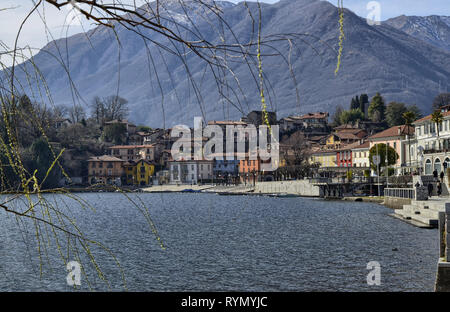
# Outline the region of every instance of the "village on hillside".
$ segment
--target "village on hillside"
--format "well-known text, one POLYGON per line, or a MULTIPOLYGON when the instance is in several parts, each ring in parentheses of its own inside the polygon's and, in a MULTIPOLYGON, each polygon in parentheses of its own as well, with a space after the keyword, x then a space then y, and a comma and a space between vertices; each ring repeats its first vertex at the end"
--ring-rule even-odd
MULTIPOLYGON (((356 98, 357 104, 353 100, 349 111, 337 111, 331 122, 328 112, 316 112, 278 119, 275 112, 266 112, 271 125, 279 124, 280 138, 280 160, 279 167, 274 173, 261 170, 262 160, 239 159, 229 160, 225 158, 212 161, 204 160, 193 160, 173 161, 170 150, 176 138, 170 137, 171 129, 154 129, 148 128, 139 131, 137 126, 125 119, 112 120, 105 122, 105 126, 119 126, 125 129, 124 144, 107 146, 105 154, 88 157, 86 164, 88 167, 87 176, 71 177, 72 181, 63 180, 63 185, 75 182, 79 184, 113 184, 117 186, 134 186, 138 187, 167 184, 253 184, 264 181, 277 181, 324 177, 331 178, 340 178, 349 181, 358 177, 429 175, 438 175, 447 177, 450 170, 450 156, 446 156, 450 140, 450 105, 441 106, 435 113, 421 118, 417 110, 400 109, 400 113, 391 107, 392 103, 385 107, 381 95, 376 95, 371 105, 356 98), (390 127, 387 121, 390 106, 392 115, 399 117, 400 124, 390 127), (378 99, 382 102, 382 106, 377 106, 378 99), (348 116, 356 113, 356 117, 348 116)), ((264 111, 253 111, 239 120, 231 121, 209 121, 207 125, 217 125, 221 127, 254 125, 257 127, 265 124, 264 111)))

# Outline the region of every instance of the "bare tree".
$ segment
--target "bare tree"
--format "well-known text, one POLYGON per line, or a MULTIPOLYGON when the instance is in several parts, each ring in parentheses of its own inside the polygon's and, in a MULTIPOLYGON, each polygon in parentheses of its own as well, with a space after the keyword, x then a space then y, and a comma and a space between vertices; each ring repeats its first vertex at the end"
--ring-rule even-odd
POLYGON ((79 123, 84 119, 86 118, 86 115, 84 107, 80 105, 74 105, 68 109, 70 120, 71 118, 72 123, 79 123))

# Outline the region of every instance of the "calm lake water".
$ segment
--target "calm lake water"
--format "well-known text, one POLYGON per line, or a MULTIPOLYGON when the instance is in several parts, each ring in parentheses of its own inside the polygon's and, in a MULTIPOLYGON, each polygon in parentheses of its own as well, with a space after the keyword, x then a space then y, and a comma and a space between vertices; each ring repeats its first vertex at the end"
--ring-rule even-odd
MULTIPOLYGON (((99 241, 111 250, 123 269, 128 290, 133 291, 433 291, 438 257, 438 230, 419 229, 387 215, 393 211, 380 205, 348 202, 330 202, 312 199, 245 196, 221 196, 213 194, 132 194, 131 199, 137 203, 141 200, 148 208, 161 240, 167 248, 163 250, 142 213, 123 195, 118 193, 78 194, 94 207, 95 211, 82 209, 77 202, 61 195, 49 195, 45 198, 55 204, 69 216, 76 219, 77 224, 87 237, 99 241), (369 271, 366 267, 369 261, 378 261, 381 265, 381 286, 368 286, 366 280, 369 271)), ((58 254, 54 239, 50 239, 50 248, 44 243, 51 234, 42 227, 41 246, 42 262, 39 258, 34 224, 21 220, 1 210, 0 218, 0 291, 62 291, 73 290, 66 282, 67 271, 58 254), (40 263, 43 263, 42 273, 40 277, 40 263)), ((96 290, 123 290, 121 271, 111 256, 103 249, 92 246, 92 250, 99 265, 107 277, 110 287, 97 277, 86 256, 81 256, 79 260, 86 264, 87 277, 82 275, 82 289, 88 289, 88 284, 96 290)), ((67 236, 59 234, 62 254, 67 255, 67 236)), ((77 260, 76 255, 69 251, 69 260, 77 260)))

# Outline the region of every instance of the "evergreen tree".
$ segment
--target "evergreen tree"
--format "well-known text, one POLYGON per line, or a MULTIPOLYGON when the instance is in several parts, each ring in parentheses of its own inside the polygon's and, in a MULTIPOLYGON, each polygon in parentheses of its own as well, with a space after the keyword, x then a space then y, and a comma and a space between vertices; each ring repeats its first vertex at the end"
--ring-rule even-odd
POLYGON ((357 95, 355 98, 352 98, 350 106, 350 110, 360 109, 360 105, 359 98, 357 95))
POLYGON ((397 126, 399 125, 403 125, 405 122, 405 118, 404 120, 403 114, 408 111, 407 107, 404 103, 392 102, 390 103, 389 103, 386 109, 386 120, 388 124, 389 127, 397 126))
POLYGON ((369 107, 368 110, 369 117, 372 121, 377 122, 381 122, 386 119, 385 118, 385 111, 386 109, 383 97, 379 94, 381 93, 375 93, 377 94, 373 97, 369 107))

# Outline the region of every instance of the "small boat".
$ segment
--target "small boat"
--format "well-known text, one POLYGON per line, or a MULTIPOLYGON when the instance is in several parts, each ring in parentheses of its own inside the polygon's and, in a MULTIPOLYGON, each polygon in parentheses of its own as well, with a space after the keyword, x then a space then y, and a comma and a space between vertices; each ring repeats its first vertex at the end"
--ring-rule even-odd
POLYGON ((184 190, 180 191, 183 193, 201 193, 201 190, 186 189, 184 190))

